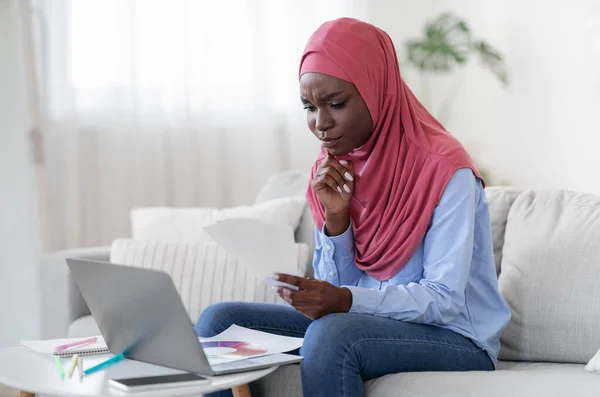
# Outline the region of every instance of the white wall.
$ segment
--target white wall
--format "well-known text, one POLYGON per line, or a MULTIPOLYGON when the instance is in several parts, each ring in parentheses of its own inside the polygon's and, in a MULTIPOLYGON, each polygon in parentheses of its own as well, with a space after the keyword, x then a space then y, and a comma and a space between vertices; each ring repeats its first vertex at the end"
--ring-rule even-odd
MULTIPOLYGON (((368 20, 389 32, 399 51, 405 38, 420 34, 422 22, 443 11, 451 10, 466 18, 476 35, 486 39, 503 53, 511 69, 510 89, 503 89, 488 72, 479 67, 476 62, 466 67, 467 79, 455 102, 454 110, 447 126, 468 148, 477 160, 490 171, 493 183, 505 182, 515 186, 529 188, 561 188, 600 193, 600 154, 600 2, 593 0, 509 0, 501 1, 461 0, 423 0, 416 2, 385 0, 371 0, 368 20)), ((433 104, 448 92, 449 79, 437 79, 433 90, 433 104)), ((420 86, 412 73, 406 71, 407 79, 418 95, 420 86)))
POLYGON ((0 88, 0 158, 0 347, 18 344, 20 339, 38 337, 39 320, 38 309, 39 292, 37 271, 40 245, 37 238, 37 223, 36 200, 33 168, 30 163, 27 142, 27 114, 20 63, 21 55, 18 50, 17 37, 19 30, 17 1, 0 0, 0 88))
MULTIPOLYGON (((598 151, 600 142, 600 2, 593 0, 509 0, 501 1, 461 0, 423 0, 419 1, 367 0, 368 20, 389 32, 399 48, 405 38, 419 34, 423 21, 445 10, 452 10, 467 18, 476 34, 490 41, 505 55, 511 70, 511 88, 503 90, 490 75, 475 64, 468 66, 466 83, 459 95, 448 126, 455 135, 464 142, 478 161, 492 172, 493 182, 504 181, 516 186, 534 188, 555 187, 600 193, 600 157, 598 151)), ((38 292, 37 267, 39 251, 33 169, 29 162, 26 132, 28 127, 17 39, 17 0, 0 0, 0 139, 0 346, 15 344, 20 338, 36 337, 38 330, 38 292)), ((446 92, 449 82, 443 79, 434 88, 434 106, 446 92)), ((407 71, 412 87, 419 93, 418 81, 407 71)))

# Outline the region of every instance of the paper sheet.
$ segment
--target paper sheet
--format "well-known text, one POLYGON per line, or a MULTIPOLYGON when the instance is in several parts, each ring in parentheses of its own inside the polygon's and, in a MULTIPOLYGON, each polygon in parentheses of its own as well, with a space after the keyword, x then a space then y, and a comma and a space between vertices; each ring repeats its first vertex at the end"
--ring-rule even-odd
POLYGON ((241 327, 236 325, 232 325, 220 334, 210 338, 198 338, 203 345, 207 357, 210 364, 215 365, 268 355, 288 352, 300 348, 303 342, 303 338, 286 337, 241 327), (244 342, 241 344, 230 342, 244 342))
POLYGON ((227 219, 205 227, 204 230, 219 244, 237 260, 262 279, 275 272, 297 274, 297 255, 293 229, 286 225, 279 225, 269 224, 256 219, 227 219))
POLYGON ((268 277, 267 277, 263 282, 265 284, 273 288, 276 287, 283 287, 288 288, 292 290, 298 291, 299 287, 298 286, 272 279, 274 278, 268 277))

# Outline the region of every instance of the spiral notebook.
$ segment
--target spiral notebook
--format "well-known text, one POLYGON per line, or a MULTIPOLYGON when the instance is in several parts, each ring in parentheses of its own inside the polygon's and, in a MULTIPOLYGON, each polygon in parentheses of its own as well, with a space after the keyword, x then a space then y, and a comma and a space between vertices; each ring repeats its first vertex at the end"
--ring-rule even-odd
POLYGON ((44 355, 64 357, 70 357, 75 354, 82 356, 86 356, 106 354, 110 353, 102 336, 97 336, 97 341, 93 343, 79 347, 74 347, 70 349, 57 352, 55 347, 65 344, 76 342, 82 339, 87 339, 85 338, 70 338, 46 340, 34 341, 21 341, 20 345, 33 351, 44 355))

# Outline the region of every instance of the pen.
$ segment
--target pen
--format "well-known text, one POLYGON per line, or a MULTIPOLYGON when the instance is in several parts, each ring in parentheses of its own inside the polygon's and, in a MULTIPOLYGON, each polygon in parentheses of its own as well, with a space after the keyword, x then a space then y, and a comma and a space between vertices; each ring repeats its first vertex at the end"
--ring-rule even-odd
POLYGON ((71 365, 68 373, 68 377, 70 380, 76 367, 78 363, 78 355, 76 354, 72 356, 71 365))
POLYGON ((78 347, 96 342, 97 341, 97 337, 91 337, 93 338, 89 338, 75 342, 70 343, 61 345, 55 347, 55 351, 58 352, 74 347, 78 347))
POLYGON ((64 381, 64 373, 61 358, 57 356, 55 356, 54 359, 55 366, 62 381, 63 379, 64 381))
POLYGON ((85 376, 90 374, 120 361, 124 358, 124 354, 122 353, 121 353, 103 362, 84 371, 85 376))
POLYGON ((79 358, 78 363, 79 381, 81 382, 83 379, 84 372, 83 369, 83 358, 79 358))

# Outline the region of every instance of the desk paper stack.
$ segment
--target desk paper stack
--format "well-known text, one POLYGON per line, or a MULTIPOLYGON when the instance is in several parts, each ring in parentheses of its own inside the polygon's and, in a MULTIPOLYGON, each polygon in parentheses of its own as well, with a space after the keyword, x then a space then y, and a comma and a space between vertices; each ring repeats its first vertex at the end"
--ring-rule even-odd
POLYGON ((289 352, 297 349, 301 347, 303 342, 303 338, 287 337, 241 327, 236 325, 233 325, 218 335, 208 338, 198 338, 201 343, 210 364, 215 365, 275 354, 289 352))
POLYGON ((81 338, 69 338, 34 341, 29 341, 25 340, 20 343, 23 347, 27 348, 37 353, 50 356, 70 357, 77 353, 80 356, 85 356, 105 354, 111 354, 102 336, 97 336, 97 341, 80 347, 76 347, 58 352, 55 350, 57 346, 68 344, 81 340, 81 338))

